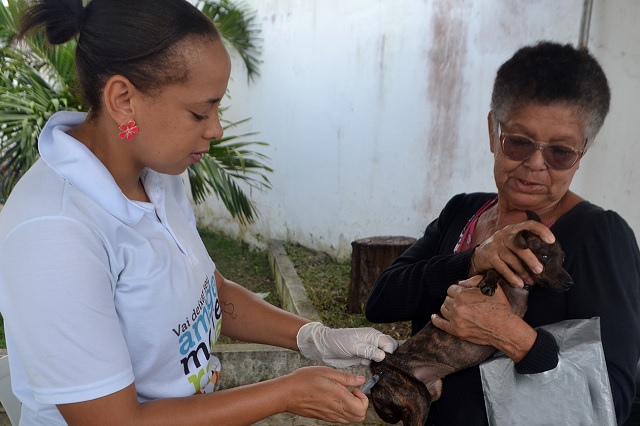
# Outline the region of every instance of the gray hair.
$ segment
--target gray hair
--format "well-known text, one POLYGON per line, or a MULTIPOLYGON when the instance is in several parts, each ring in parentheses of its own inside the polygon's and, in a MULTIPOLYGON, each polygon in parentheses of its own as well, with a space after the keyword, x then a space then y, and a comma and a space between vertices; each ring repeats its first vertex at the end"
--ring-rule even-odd
POLYGON ((569 44, 564 45, 552 42, 544 41, 521 48, 499 68, 494 83, 491 102, 491 107, 496 128, 498 123, 507 121, 510 114, 514 109, 526 104, 536 104, 547 105, 559 103, 574 107, 586 120, 585 137, 589 146, 601 128, 608 113, 610 105, 610 90, 605 73, 595 58, 585 49, 577 49, 569 44))

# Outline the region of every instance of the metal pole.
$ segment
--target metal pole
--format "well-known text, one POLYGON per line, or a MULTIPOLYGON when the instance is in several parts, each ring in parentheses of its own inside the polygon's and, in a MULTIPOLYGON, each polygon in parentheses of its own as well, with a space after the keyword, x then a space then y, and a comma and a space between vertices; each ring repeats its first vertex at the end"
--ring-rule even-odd
POLYGON ((588 44, 588 40, 590 27, 591 16, 592 10, 593 0, 584 0, 582 17, 579 37, 578 48, 582 48, 586 49, 588 44))

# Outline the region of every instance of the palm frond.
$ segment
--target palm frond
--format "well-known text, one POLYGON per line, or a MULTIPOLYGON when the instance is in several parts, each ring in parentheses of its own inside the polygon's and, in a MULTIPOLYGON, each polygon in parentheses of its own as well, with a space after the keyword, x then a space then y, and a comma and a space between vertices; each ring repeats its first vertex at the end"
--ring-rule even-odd
POLYGON ((54 90, 43 80, 38 71, 24 63, 8 60, 3 62, 0 75, 0 172, 0 199, 8 196, 20 177, 38 158, 37 145, 37 138, 43 126, 53 113, 62 110, 71 110, 76 109, 69 104, 64 92, 58 92, 54 90))
POLYGON ((4 1, 0 1, 0 47, 3 48, 12 44, 13 41, 17 32, 17 18, 24 4, 24 0, 9 0, 6 5, 4 1))
POLYGON ((259 75, 259 65, 261 62, 258 58, 261 52, 259 45, 259 40, 258 35, 260 31, 258 27, 255 23, 256 16, 255 12, 250 11, 246 2, 234 2, 227 0, 200 0, 196 2, 196 6, 215 23, 224 41, 237 51, 241 57, 247 69, 247 75, 250 80, 259 75))
MULTIPOLYGON (((38 33, 27 39, 28 53, 25 57, 30 65, 38 71, 42 77, 46 79, 56 90, 62 91, 66 89, 72 89, 77 92, 78 84, 78 80, 75 67, 75 52, 76 44, 75 40, 70 41, 62 45, 52 46, 48 45, 41 33, 38 33)), ((79 95, 74 95, 78 102, 80 101, 79 95)))
MULTIPOLYGON (((274 170, 266 164, 270 157, 248 148, 254 146, 269 146, 263 142, 249 142, 241 139, 248 137, 253 137, 255 133, 242 134, 211 141, 209 155, 203 157, 200 162, 190 166, 188 173, 192 196, 196 203, 200 203, 213 193, 222 202, 232 215, 243 223, 252 223, 258 214, 254 204, 239 185, 240 181, 251 189, 263 190, 272 188, 266 173, 270 173, 274 170)), ((229 126, 233 126, 237 123, 233 123, 229 126)))

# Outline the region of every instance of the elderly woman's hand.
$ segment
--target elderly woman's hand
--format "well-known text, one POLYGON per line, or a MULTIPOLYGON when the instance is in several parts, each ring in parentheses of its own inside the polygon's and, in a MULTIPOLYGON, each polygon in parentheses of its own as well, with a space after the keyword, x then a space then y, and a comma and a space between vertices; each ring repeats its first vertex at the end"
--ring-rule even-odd
POLYGON ((448 287, 447 296, 441 308, 440 315, 434 314, 431 318, 433 325, 448 333, 467 341, 481 345, 490 345, 500 350, 516 362, 520 361, 532 347, 536 337, 536 331, 523 321, 512 309, 502 288, 498 286, 493 296, 485 296, 477 286, 483 277, 475 276, 448 287))
POLYGON ((499 273, 513 286, 522 287, 526 284, 532 284, 533 280, 527 272, 523 264, 524 262, 535 275, 543 271, 543 266, 529 248, 520 248, 514 241, 517 234, 523 230, 528 230, 536 234, 547 243, 555 242, 555 237, 548 227, 536 221, 529 220, 524 222, 507 226, 495 232, 492 236, 476 247, 472 256, 469 276, 483 273, 493 268, 499 273))

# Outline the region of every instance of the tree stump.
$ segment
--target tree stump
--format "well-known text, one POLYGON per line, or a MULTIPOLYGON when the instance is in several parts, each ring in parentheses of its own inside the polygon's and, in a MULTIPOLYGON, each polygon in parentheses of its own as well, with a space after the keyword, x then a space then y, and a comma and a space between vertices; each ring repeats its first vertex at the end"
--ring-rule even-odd
POLYGON ((375 281, 381 272, 390 266, 395 259, 399 256, 417 240, 415 238, 399 236, 381 236, 361 239, 352 242, 352 251, 350 284, 346 310, 350 313, 362 313, 364 304, 375 281))

